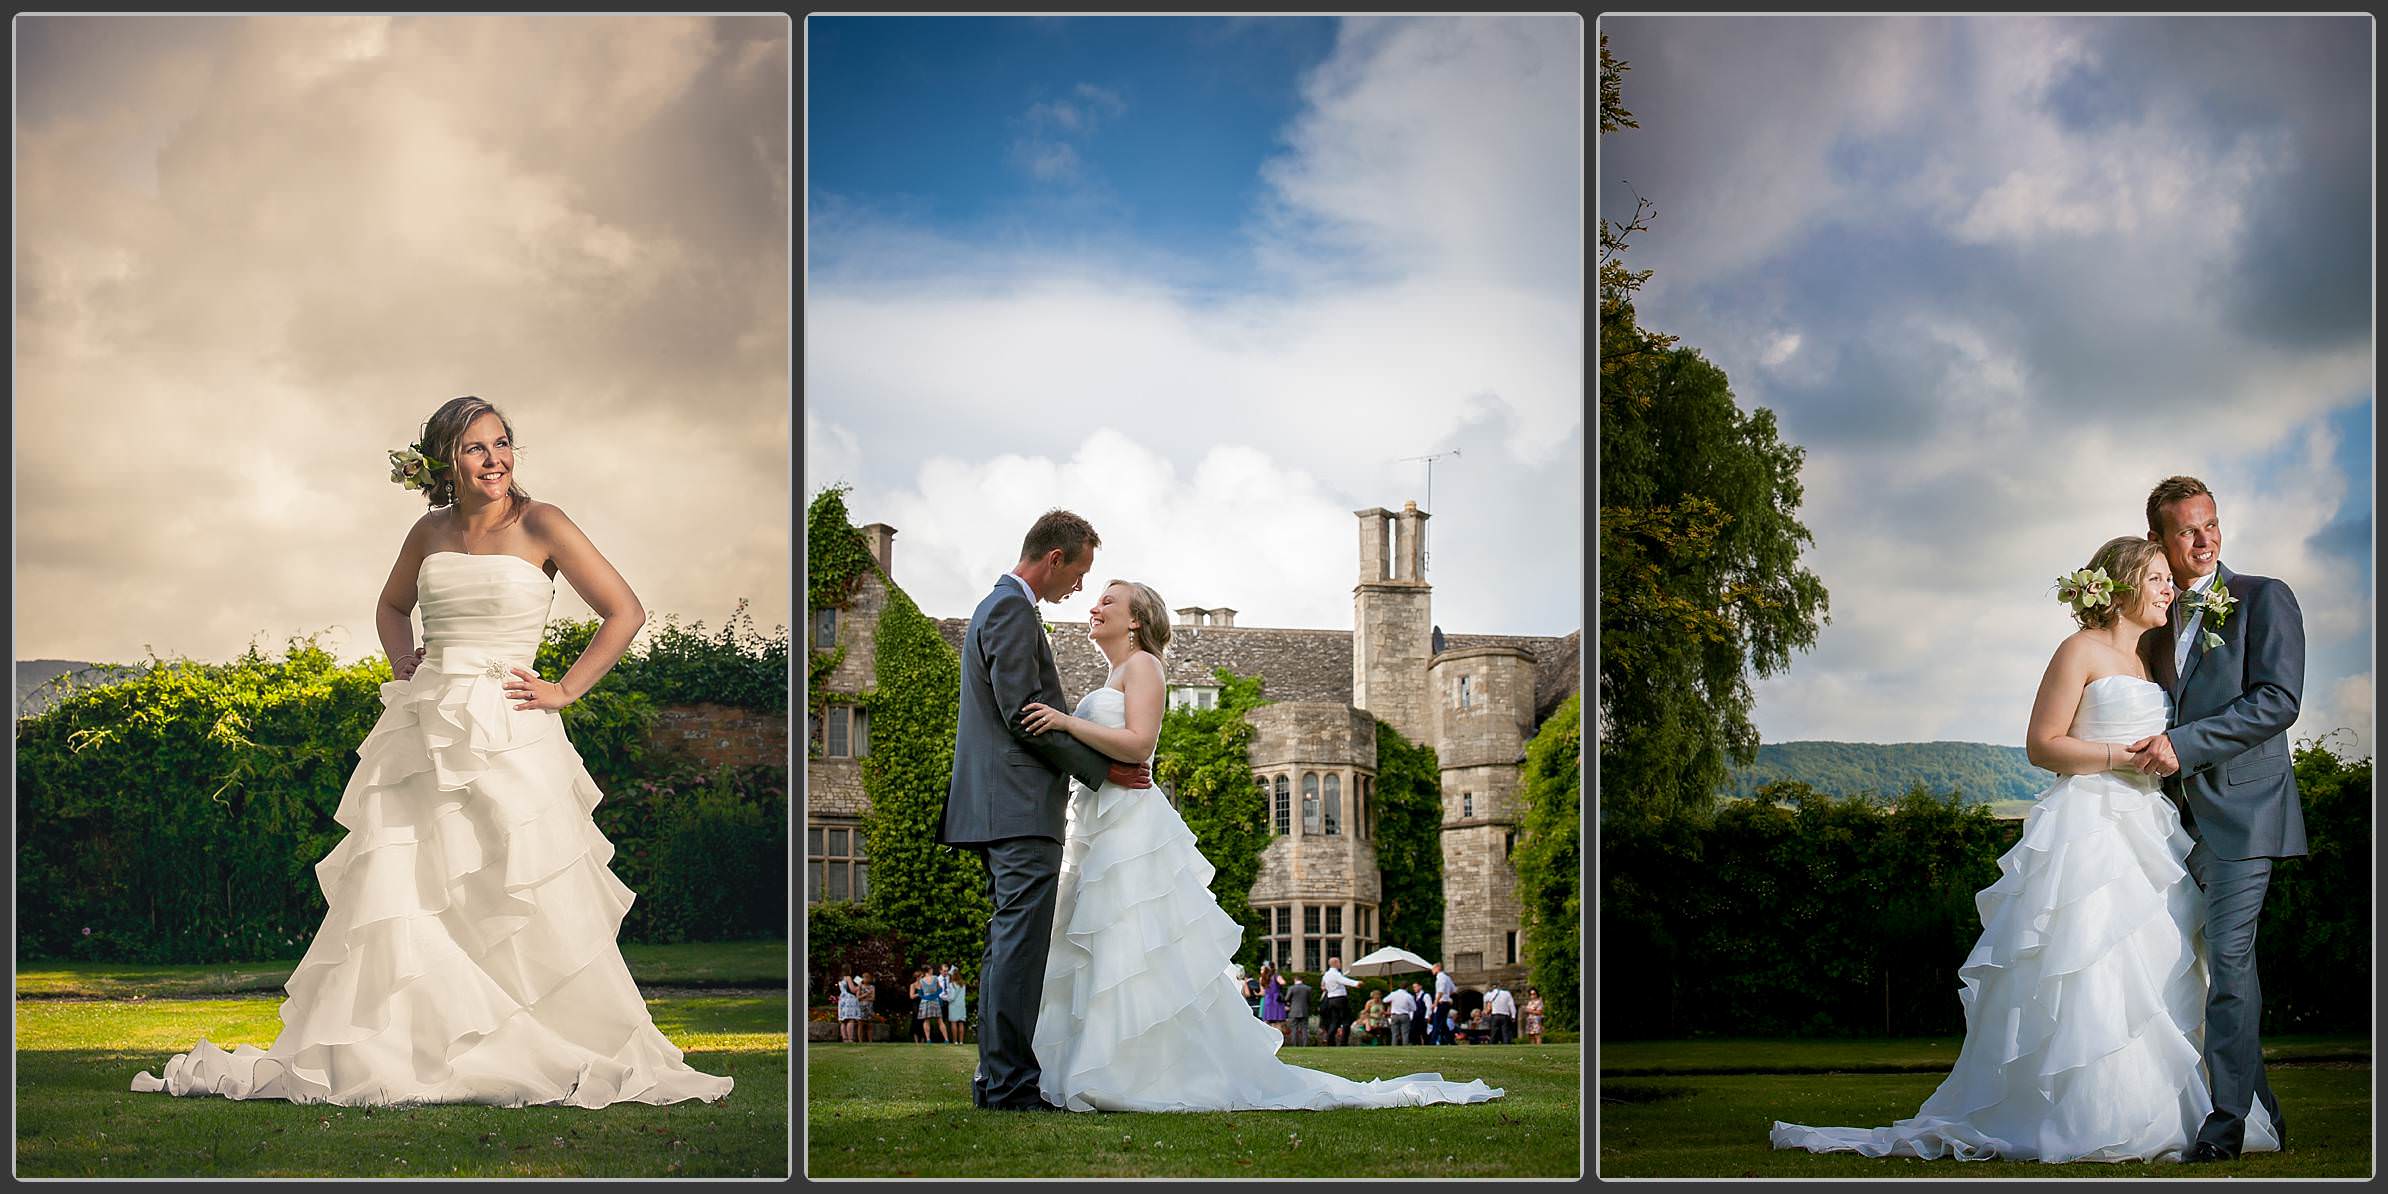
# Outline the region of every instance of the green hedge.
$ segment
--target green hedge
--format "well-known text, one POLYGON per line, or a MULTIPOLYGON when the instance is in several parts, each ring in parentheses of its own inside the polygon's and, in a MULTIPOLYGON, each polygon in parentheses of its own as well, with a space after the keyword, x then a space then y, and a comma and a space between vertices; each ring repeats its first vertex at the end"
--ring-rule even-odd
MULTIPOLYGON (((1623 819, 1602 826, 1600 926, 1602 1025, 1610 1038, 1704 1035, 1938 1035, 1964 1032, 1956 971, 1982 931, 1973 896, 1998 878, 1997 859, 2018 841, 2022 822, 1994 820, 1986 806, 1963 804, 1956 795, 1911 791, 1886 810, 1864 797, 1836 798, 1792 782, 1762 788, 1760 801, 1722 801, 1711 821, 1623 819)), ((2316 742, 2299 746, 2295 760, 2313 854, 2278 866, 2258 934, 2264 1032, 2361 1031, 2368 1024, 2371 761, 2341 759, 2316 742)))
MULTIPOLYGON (((331 818, 357 762, 355 751, 382 712, 378 689, 392 674, 378 656, 345 666, 311 639, 293 639, 279 659, 251 649, 228 664, 161 659, 121 682, 65 689, 53 708, 17 722, 19 956, 169 963, 286 959, 300 955, 326 911, 314 867, 346 834, 331 818)), ((564 728, 606 796, 596 820, 617 846, 616 873, 642 895, 623 931, 626 940, 677 940, 700 929, 712 940, 786 931, 786 767, 716 775, 646 745, 660 693, 668 699, 697 671, 730 672, 721 656, 744 653, 755 675, 771 667, 769 641, 725 631, 721 638, 661 636, 662 660, 637 647, 598 688, 563 711, 564 728), (744 860, 725 874, 722 855, 744 860)), ((551 624, 535 665, 544 676, 558 677, 586 642, 593 623, 551 624)), ((731 685, 722 697, 768 705, 771 699, 753 685, 731 685)), ((779 709, 784 712, 786 663, 781 650, 779 709)))

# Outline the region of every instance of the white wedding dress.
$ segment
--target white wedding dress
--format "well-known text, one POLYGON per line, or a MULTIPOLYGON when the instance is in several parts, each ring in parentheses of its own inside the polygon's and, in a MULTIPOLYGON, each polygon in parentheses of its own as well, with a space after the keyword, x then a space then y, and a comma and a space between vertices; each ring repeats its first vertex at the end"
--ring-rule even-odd
POLYGON ((138 1073, 131 1090, 345 1105, 464 1103, 598 1107, 623 1101, 659 1104, 726 1096, 734 1080, 693 1071, 655 1026, 615 944, 620 922, 636 897, 607 867, 615 851, 590 817, 601 796, 553 710, 516 711, 503 689, 510 665, 530 669, 553 600, 553 580, 519 556, 436 552, 422 561, 419 589, 428 653, 411 679, 382 685, 384 712, 358 750, 361 759, 333 819, 350 832, 315 867, 329 911, 289 982, 273 1046, 223 1049, 206 1040, 165 1064, 162 1078, 138 1073))
MULTIPOLYGON (((1215 870, 1198 850, 1195 838, 1159 788, 1130 789, 1110 784, 1092 792, 1073 781, 1050 952, 1033 1043, 1045 1101, 1073 1111, 1227 1111, 1394 1107, 1487 1101, 1505 1093, 1480 1081, 1448 1082, 1435 1072, 1362 1082, 1283 1063, 1275 1055, 1284 1040, 1276 1029, 1255 1017, 1227 970, 1243 934, 1207 888, 1215 870)), ((1125 697, 1120 690, 1099 686, 1078 702, 1077 716, 1108 726, 1125 726, 1125 697)))
MULTIPOLYGON (((1975 896, 1983 931, 1959 972, 1967 1033, 1952 1072, 1912 1118, 1874 1129, 1773 1124, 1772 1147, 1881 1156, 2056 1162, 2182 1160, 2213 1105, 2200 1054, 2207 989, 2202 894, 2184 865, 2193 842, 2156 778, 2126 769, 2062 777, 2036 800, 2016 846, 1998 860, 2002 876, 1975 896)), ((2168 696, 2155 682, 2116 674, 2087 684, 2070 734, 2089 741, 2128 744, 2166 728, 2168 696)), ((2270 1118, 2258 1100, 2247 1121, 2243 1152, 2278 1150, 2270 1118)))

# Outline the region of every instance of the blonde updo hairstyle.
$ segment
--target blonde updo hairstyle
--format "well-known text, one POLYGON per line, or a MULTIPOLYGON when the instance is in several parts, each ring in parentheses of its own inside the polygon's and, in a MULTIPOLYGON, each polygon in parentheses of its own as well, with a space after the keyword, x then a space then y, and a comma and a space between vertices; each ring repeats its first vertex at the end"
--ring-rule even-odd
MULTIPOLYGON (((510 423, 494 405, 476 396, 467 395, 454 398, 443 404, 424 424, 421 445, 422 451, 449 466, 435 471, 433 484, 424 491, 428 504, 434 508, 456 504, 459 444, 471 424, 483 414, 497 414, 507 439, 515 438, 510 423)), ((508 491, 511 506, 518 510, 527 505, 531 497, 509 474, 508 491)), ((522 450, 516 444, 515 450, 518 456, 522 450)))
POLYGON ((1120 579, 1106 581, 1105 590, 1114 585, 1124 585, 1131 590, 1127 609, 1136 626, 1131 630, 1131 640, 1138 649, 1150 652, 1158 659, 1166 661, 1165 651, 1172 636, 1168 610, 1161 596, 1147 584, 1120 579))
POLYGON ((2084 609, 2076 605, 2069 608, 2073 617, 2084 629, 2105 629, 2115 624, 2127 602, 2134 612, 2143 608, 2150 595, 2138 582, 2150 563, 2164 558, 2163 544, 2141 536, 2124 536, 2109 540, 2093 556, 2084 569, 2091 570, 2102 568, 2114 582, 2114 597, 2108 603, 2084 609))

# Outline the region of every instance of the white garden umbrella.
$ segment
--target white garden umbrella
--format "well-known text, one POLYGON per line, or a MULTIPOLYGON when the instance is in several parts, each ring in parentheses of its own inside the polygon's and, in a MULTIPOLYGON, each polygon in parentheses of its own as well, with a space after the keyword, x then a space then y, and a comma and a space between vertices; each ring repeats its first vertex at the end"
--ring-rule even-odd
POLYGON ((1366 977, 1415 971, 1422 972, 1431 969, 1432 963, 1416 954, 1400 948, 1387 946, 1374 951, 1344 967, 1344 974, 1355 977, 1366 977))

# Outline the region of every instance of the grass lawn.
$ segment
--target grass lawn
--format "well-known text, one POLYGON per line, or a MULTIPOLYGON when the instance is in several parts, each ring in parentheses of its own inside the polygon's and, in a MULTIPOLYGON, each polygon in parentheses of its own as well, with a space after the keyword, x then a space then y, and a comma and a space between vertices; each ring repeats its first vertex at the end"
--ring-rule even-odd
MULTIPOLYGON (((19 997, 187 998, 248 993, 279 994, 298 962, 288 961, 199 965, 145 965, 98 962, 43 961, 20 964, 15 987, 19 997)), ((620 950, 635 980, 642 985, 784 987, 788 981, 787 941, 765 941, 660 945, 622 944, 620 950)))
POLYGON ((1434 1071, 1456 1081, 1480 1077, 1506 1094, 1487 1104, 1365 1110, 1167 1114, 1083 1113, 1027 1114, 978 1110, 968 1102, 975 1045, 843 1044, 815 1044, 807 1050, 807 1177, 853 1176, 1358 1178, 1363 1177, 1575 1177, 1581 1173, 1581 1053, 1579 1045, 1507 1046, 1285 1048, 1278 1055, 1289 1062, 1360 1080, 1434 1071))
MULTIPOLYGON (((624 1104, 605 1108, 445 1106, 369 1109, 130 1092, 131 1077, 142 1068, 156 1074, 173 1053, 188 1050, 202 1035, 221 1046, 270 1044, 280 1029, 279 1000, 250 995, 213 999, 146 997, 224 975, 229 982, 267 967, 46 967, 31 976, 51 994, 78 994, 77 982, 123 997, 20 1000, 17 1004, 17 1174, 22 1177, 517 1176, 788 1176, 788 1000, 785 995, 714 994, 647 1000, 655 1023, 696 1069, 737 1079, 733 1094, 715 1104, 624 1104)), ((732 975, 756 986, 771 950, 711 945, 623 949, 641 981, 694 985, 732 975), (660 979, 656 962, 680 968, 660 979), (725 959, 702 959, 707 950, 725 951, 725 959)), ((279 979, 255 990, 279 993, 279 979)))
POLYGON ((1818 1125, 1878 1127, 1912 1115, 1953 1065, 1958 1038, 1899 1040, 1711 1040, 1614 1043, 1602 1046, 1597 1173, 1604 1177, 1807 1177, 1826 1178, 2035 1177, 2364 1177, 2373 1167, 2369 1042, 2366 1037, 2300 1036, 2265 1040, 2267 1074, 2289 1120, 2292 1151, 2251 1155, 2220 1165, 1925 1161, 1771 1149, 1767 1131, 1775 1120, 1818 1125))

